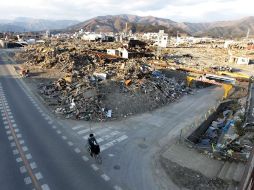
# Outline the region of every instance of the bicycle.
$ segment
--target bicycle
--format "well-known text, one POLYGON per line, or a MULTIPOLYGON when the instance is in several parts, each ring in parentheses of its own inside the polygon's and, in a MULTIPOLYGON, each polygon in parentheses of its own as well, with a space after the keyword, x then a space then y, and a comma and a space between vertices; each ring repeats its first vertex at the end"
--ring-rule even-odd
POLYGON ((99 152, 98 154, 91 153, 91 150, 88 144, 87 145, 87 150, 88 152, 91 156, 92 157, 94 158, 97 164, 102 164, 102 158, 99 152))

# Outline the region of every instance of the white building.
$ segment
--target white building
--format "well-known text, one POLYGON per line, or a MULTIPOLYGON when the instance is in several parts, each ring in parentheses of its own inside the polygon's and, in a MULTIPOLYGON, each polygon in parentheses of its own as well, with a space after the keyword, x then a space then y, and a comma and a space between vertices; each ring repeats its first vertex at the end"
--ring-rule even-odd
POLYGON ((123 58, 128 59, 129 58, 129 54, 128 50, 127 50, 124 48, 120 48, 116 49, 107 49, 107 54, 112 55, 118 56, 123 58))
POLYGON ((105 39, 105 35, 103 34, 90 33, 86 33, 80 38, 87 41, 95 41, 100 39, 103 40, 105 39))
POLYGON ((168 41, 168 34, 164 33, 164 30, 161 30, 157 33, 145 33, 142 37, 142 39, 154 41, 155 42, 154 45, 156 45, 160 47, 167 47, 168 41))
POLYGON ((164 30, 160 30, 158 34, 158 36, 155 43, 157 45, 160 47, 162 47, 166 48, 168 43, 168 34, 164 33, 164 30))
POLYGON ((238 56, 237 61, 236 63, 242 65, 248 65, 250 61, 250 59, 246 57, 239 57, 238 56))

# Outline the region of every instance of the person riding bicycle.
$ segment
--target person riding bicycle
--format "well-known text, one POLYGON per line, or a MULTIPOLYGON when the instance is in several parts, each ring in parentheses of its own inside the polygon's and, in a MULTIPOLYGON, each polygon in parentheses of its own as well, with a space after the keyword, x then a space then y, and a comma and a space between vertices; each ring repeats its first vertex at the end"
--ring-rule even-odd
POLYGON ((100 149, 99 145, 96 140, 93 134, 90 134, 88 139, 88 143, 90 150, 90 154, 93 158, 93 155, 96 155, 100 153, 100 149))

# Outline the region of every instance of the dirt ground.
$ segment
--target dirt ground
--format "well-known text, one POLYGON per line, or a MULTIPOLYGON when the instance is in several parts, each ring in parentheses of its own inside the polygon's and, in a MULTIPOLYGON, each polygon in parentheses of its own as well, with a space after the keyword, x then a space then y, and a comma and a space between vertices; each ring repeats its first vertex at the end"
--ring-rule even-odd
POLYGON ((178 186, 181 188, 184 188, 192 190, 205 190, 203 189, 210 190, 226 190, 228 186, 229 185, 219 179, 210 179, 204 176, 200 173, 187 168, 181 166, 169 160, 162 157, 160 157, 160 161, 167 174, 172 181, 178 186))
POLYGON ((230 53, 235 56, 249 57, 249 56, 253 57, 253 50, 241 50, 235 49, 228 51, 227 49, 221 48, 212 48, 208 45, 202 48, 171 48, 165 52, 172 54, 180 55, 189 54, 193 56, 192 59, 186 58, 182 59, 181 62, 184 65, 192 66, 201 69, 205 67, 216 66, 228 66, 233 68, 236 70, 238 70, 250 75, 254 75, 254 64, 250 65, 239 65, 234 63, 230 63, 228 62, 229 56, 230 53))

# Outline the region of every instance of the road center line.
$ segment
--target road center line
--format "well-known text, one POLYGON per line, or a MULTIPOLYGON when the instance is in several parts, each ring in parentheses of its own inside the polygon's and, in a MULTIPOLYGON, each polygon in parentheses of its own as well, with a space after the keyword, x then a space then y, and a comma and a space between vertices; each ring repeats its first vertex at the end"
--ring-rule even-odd
POLYGON ((29 163, 28 160, 27 160, 19 142, 13 127, 13 123, 15 123, 15 121, 10 119, 7 113, 8 113, 8 110, 9 106, 8 105, 4 105, 3 109, 5 110, 5 116, 7 119, 7 124, 8 124, 12 134, 12 136, 16 144, 17 149, 19 152, 24 164, 24 167, 25 169, 22 168, 22 171, 28 171, 28 173, 31 178, 32 182, 37 190, 42 190, 41 185, 40 187, 39 183, 33 173, 29 163))

